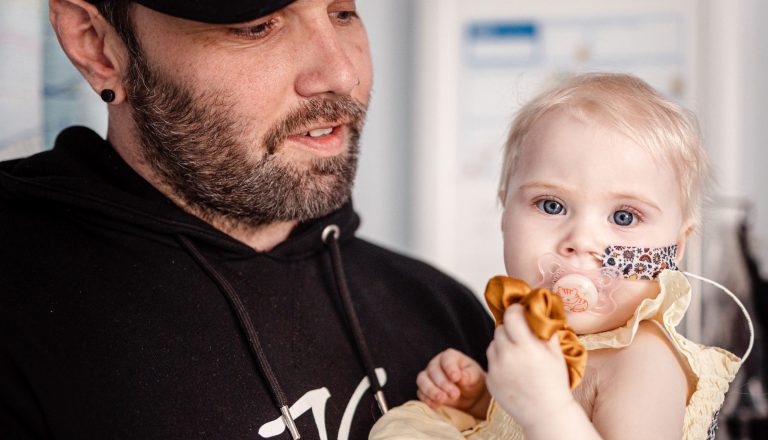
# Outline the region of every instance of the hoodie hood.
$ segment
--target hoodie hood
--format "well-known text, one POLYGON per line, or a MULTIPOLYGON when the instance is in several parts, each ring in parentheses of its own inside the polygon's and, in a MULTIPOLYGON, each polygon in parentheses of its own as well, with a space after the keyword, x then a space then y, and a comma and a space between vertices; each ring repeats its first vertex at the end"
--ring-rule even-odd
MULTIPOLYGON (((25 158, 0 163, 0 199, 12 203, 35 203, 43 201, 134 226, 163 235, 183 235, 203 244, 214 247, 229 254, 248 255, 256 252, 247 245, 221 232, 202 220, 184 211, 134 171, 120 156, 110 144, 93 131, 84 127, 70 127, 59 135, 52 150, 25 158)), ((322 232, 327 225, 336 224, 341 232, 340 243, 352 238, 359 224, 359 217, 355 214, 351 202, 347 202, 342 208, 324 217, 299 224, 286 240, 264 255, 278 259, 298 259, 323 251, 322 232)))

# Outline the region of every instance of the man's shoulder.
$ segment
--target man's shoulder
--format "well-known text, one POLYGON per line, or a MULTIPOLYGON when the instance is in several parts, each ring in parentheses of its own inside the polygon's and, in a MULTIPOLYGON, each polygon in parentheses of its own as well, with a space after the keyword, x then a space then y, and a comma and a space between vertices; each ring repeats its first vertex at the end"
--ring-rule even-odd
POLYGON ((471 294, 470 290, 458 281, 429 263, 415 257, 390 249, 386 247, 361 238, 356 238, 351 250, 350 258, 356 261, 355 265, 366 266, 374 264, 377 272, 426 286, 430 289, 459 291, 463 294, 471 294))
MULTIPOLYGON (((47 225, 57 223, 52 217, 51 211, 45 207, 40 205, 11 199, 0 196, 0 234, 7 236, 18 236, 18 234, 30 231, 38 230, 41 222, 47 225)), ((41 229, 39 233, 44 235, 48 229, 41 229)))

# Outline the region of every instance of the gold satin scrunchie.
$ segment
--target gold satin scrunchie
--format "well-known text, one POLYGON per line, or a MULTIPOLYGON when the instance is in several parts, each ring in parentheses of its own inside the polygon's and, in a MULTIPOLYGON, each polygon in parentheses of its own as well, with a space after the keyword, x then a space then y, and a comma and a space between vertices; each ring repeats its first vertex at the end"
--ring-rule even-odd
POLYGON ((574 389, 582 379, 587 359, 587 352, 572 329, 566 324, 562 301, 558 296, 553 294, 549 289, 541 288, 533 290, 523 281, 505 276, 497 276, 488 281, 485 294, 486 301, 496 321, 497 326, 502 324, 504 311, 512 304, 519 304, 523 306, 526 320, 533 333, 540 339, 547 341, 556 333, 559 337, 561 349, 564 355, 569 374, 570 388, 574 389))

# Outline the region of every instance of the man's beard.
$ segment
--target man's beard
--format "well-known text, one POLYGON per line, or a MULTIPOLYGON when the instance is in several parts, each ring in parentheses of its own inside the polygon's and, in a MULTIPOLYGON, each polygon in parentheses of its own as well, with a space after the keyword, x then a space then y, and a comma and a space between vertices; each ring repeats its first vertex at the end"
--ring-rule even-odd
POLYGON ((171 192, 192 212, 209 222, 217 221, 230 225, 259 226, 282 221, 303 221, 323 216, 337 209, 349 200, 357 166, 358 144, 366 110, 364 105, 348 96, 311 98, 270 127, 260 143, 248 144, 246 135, 249 121, 238 120, 226 102, 227 91, 210 91, 198 97, 168 75, 150 68, 142 53, 134 53, 126 82, 128 97, 144 158, 171 192), (349 138, 346 152, 333 157, 319 157, 304 165, 294 165, 278 153, 287 137, 318 122, 346 123, 349 138))

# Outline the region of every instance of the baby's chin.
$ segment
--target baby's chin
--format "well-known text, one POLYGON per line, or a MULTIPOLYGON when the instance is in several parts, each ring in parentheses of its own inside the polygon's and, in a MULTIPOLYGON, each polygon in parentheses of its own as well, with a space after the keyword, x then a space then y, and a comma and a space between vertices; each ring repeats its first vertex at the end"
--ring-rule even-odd
POLYGON ((566 322, 574 331, 577 335, 594 334, 609 331, 624 326, 632 317, 643 300, 656 298, 659 292, 659 286, 657 281, 647 281, 627 280, 622 283, 620 291, 614 292, 614 298, 617 307, 609 313, 599 314, 588 312, 578 312, 566 311, 566 322))
POLYGON ((607 315, 598 315, 587 312, 566 312, 566 321, 568 326, 578 335, 594 334, 609 331, 625 325, 631 316, 631 314, 617 313, 615 311, 607 315))

